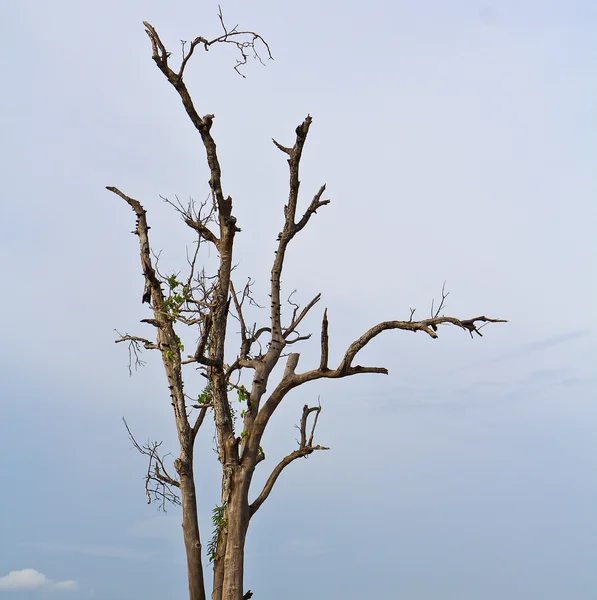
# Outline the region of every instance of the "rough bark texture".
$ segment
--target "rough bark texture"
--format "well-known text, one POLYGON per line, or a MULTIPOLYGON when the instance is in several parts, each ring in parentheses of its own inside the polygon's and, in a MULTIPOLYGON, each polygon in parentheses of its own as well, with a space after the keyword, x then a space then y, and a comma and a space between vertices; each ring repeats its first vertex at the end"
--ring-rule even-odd
POLYGON ((324 378, 341 378, 364 373, 388 374, 386 367, 354 365, 357 353, 379 334, 389 330, 421 331, 435 340, 439 326, 451 325, 480 336, 480 326, 503 321, 482 316, 463 320, 442 315, 446 295, 442 290, 442 301, 426 320, 413 321, 414 310, 407 321, 385 321, 370 328, 349 346, 337 367, 329 367, 328 311, 324 310, 321 327, 321 354, 318 368, 297 373, 300 355, 289 347, 309 337, 298 332, 299 325, 322 297, 318 294, 302 308, 289 300, 291 315, 286 326, 283 313, 281 277, 290 242, 329 200, 322 199, 326 185, 321 186, 300 215, 298 211, 300 182, 299 173, 300 161, 312 121, 309 115, 296 129, 292 147, 273 142, 289 159, 289 196, 271 270, 269 318, 266 325, 249 327, 245 317, 246 303, 252 301, 250 282, 238 293, 232 281, 234 239, 239 230, 233 211, 233 200, 223 192, 217 148, 211 131, 215 115, 200 116, 183 79, 184 70, 195 49, 221 43, 234 44, 241 54, 237 67, 247 62, 246 50, 256 51, 255 44, 264 40, 256 33, 227 30, 220 14, 224 34, 209 41, 201 36, 192 41, 177 72, 169 66, 170 55, 153 27, 145 23, 156 65, 176 91, 201 140, 210 174, 211 208, 174 205, 186 224, 197 233, 197 247, 187 279, 179 281, 176 276, 162 277, 153 264, 145 209, 140 203, 114 187, 107 188, 127 202, 137 217, 135 233, 139 238, 141 264, 145 281, 142 302, 149 303, 154 316, 142 320, 156 329, 155 340, 126 334, 115 341, 129 343, 129 350, 137 361, 140 348, 160 351, 173 409, 180 451, 174 463, 177 477, 171 477, 158 453, 159 442, 142 447, 132 438, 137 448, 151 461, 146 478, 148 498, 173 499, 179 491, 188 571, 190 600, 204 600, 206 596, 203 574, 202 552, 193 467, 195 439, 207 413, 211 412, 215 426, 218 454, 222 470, 221 505, 216 508, 215 537, 210 545, 213 563, 213 600, 241 600, 252 597, 252 591, 244 591, 244 562, 246 537, 251 518, 267 500, 283 470, 296 460, 327 448, 313 441, 322 406, 305 405, 300 419, 298 447, 274 465, 262 489, 251 491, 253 472, 266 459, 260 442, 274 412, 290 391, 307 382, 324 378), (208 384, 195 402, 185 393, 183 376, 185 367, 201 370, 208 384), (219 264, 214 277, 210 277, 196 265, 200 244, 210 244, 217 252, 219 264), (231 316, 236 319, 240 335, 238 355, 227 361, 225 354, 227 329, 231 316), (199 339, 194 353, 185 356, 176 327, 196 327, 199 339), (236 394, 243 404, 242 429, 236 427, 229 394, 236 394), (269 382, 273 370, 284 355, 286 364, 279 382, 269 382), (252 372, 250 390, 239 384, 241 373, 252 372), (192 410, 200 411, 191 420, 192 410))
POLYGON ((194 476, 192 474, 192 466, 190 466, 190 475, 184 475, 180 474, 180 487, 182 507, 182 521, 183 535, 186 553, 189 593, 190 600, 196 599, 201 600, 205 599, 205 588, 203 575, 202 556, 202 548, 200 536, 196 497, 194 476))

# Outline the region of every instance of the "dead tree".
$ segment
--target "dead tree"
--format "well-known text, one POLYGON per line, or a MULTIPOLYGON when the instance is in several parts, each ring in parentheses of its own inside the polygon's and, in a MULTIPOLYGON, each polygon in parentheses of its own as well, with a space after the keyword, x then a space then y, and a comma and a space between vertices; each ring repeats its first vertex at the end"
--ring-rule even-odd
POLYGON ((258 46, 270 57, 268 44, 256 33, 226 28, 220 13, 223 34, 210 40, 199 36, 190 43, 177 70, 171 68, 170 55, 154 27, 144 22, 151 43, 153 60, 179 96, 189 118, 201 138, 209 168, 211 199, 201 206, 172 203, 196 235, 197 243, 186 277, 160 275, 151 249, 146 211, 140 202, 114 187, 106 188, 123 199, 135 213, 144 283, 142 302, 148 303, 153 316, 142 320, 156 330, 151 339, 125 334, 116 341, 128 343, 131 359, 136 366, 141 348, 160 352, 167 380, 180 449, 174 463, 174 471, 168 472, 157 443, 141 446, 133 439, 136 448, 150 459, 145 485, 149 500, 180 502, 187 562, 190 600, 205 600, 202 545, 198 517, 194 472, 194 442, 207 414, 212 415, 215 425, 218 455, 222 470, 221 504, 214 509, 214 537, 207 547, 208 557, 213 563, 213 600, 241 600, 253 594, 243 590, 245 539, 251 519, 266 501, 283 470, 295 460, 326 448, 313 442, 321 406, 304 406, 300 421, 298 447, 274 466, 262 489, 252 492, 251 485, 256 467, 266 459, 260 442, 274 412, 290 391, 312 380, 342 378, 366 373, 387 374, 387 368, 354 364, 358 353, 379 334, 390 329, 423 333, 435 340, 440 325, 451 325, 477 335, 484 324, 504 321, 480 316, 465 320, 443 315, 445 292, 439 305, 427 319, 415 320, 411 309, 410 319, 380 322, 366 331, 348 347, 338 365, 329 365, 328 314, 324 310, 321 325, 321 350, 318 368, 304 371, 299 370, 299 353, 290 349, 309 336, 300 335, 298 327, 320 299, 319 293, 302 308, 293 302, 292 314, 286 322, 282 315, 281 280, 286 254, 293 238, 305 228, 318 209, 331 202, 323 197, 325 185, 320 186, 304 210, 299 211, 299 165, 312 120, 309 115, 296 129, 294 143, 286 147, 274 140, 276 147, 287 156, 289 168, 289 196, 271 270, 269 318, 263 326, 248 325, 245 308, 252 300, 250 283, 237 292, 232 281, 234 240, 240 230, 233 212, 232 198, 224 193, 216 144, 211 134, 214 114, 200 115, 183 79, 185 68, 198 47, 207 50, 218 44, 233 44, 240 53, 236 70, 246 63, 250 53, 259 59, 258 46), (184 373, 186 369, 200 369, 208 383, 201 392, 190 396, 184 386, 184 373), (225 356, 225 342, 230 318, 236 319, 240 335, 239 352, 231 358, 225 356), (208 244, 217 252, 217 271, 211 277, 199 265, 199 247, 208 244), (178 328, 189 327, 196 329, 198 343, 192 354, 185 354, 178 328), (242 426, 235 426, 232 399, 243 401, 242 426), (270 381, 273 368, 283 359, 286 367, 279 382, 270 381), (243 373, 251 381, 247 388, 240 383, 243 373))

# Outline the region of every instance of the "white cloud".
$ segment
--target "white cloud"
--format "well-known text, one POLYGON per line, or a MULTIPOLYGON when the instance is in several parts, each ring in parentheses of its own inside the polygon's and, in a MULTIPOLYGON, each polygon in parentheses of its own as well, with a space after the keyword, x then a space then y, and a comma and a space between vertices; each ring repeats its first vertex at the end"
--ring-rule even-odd
POLYGON ((47 584, 47 578, 42 574, 32 569, 25 569, 18 571, 12 571, 7 575, 0 578, 0 590, 23 589, 29 589, 42 587, 47 584))
POLYGON ((49 589, 72 590, 77 589, 77 583, 73 580, 68 580, 59 582, 55 582, 48 578, 43 574, 33 569, 24 569, 16 571, 12 571, 7 575, 0 577, 0 591, 18 590, 29 589, 27 590, 38 589, 49 589))

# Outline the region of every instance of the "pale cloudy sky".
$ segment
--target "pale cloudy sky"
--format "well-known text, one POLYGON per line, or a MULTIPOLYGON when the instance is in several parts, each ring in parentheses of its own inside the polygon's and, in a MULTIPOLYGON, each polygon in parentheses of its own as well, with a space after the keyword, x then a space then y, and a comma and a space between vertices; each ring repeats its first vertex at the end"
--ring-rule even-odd
MULTIPOLYGON (((199 54, 186 79, 201 113, 213 112, 226 192, 233 196, 242 233, 238 238, 239 278, 252 274, 263 297, 286 191, 286 163, 270 138, 291 144, 295 127, 310 112, 314 119, 303 162, 302 189, 306 199, 325 181, 331 200, 292 247, 283 283, 304 302, 320 291, 329 310, 333 357, 373 322, 408 317, 411 305, 424 314, 446 279, 450 293, 447 312, 465 318, 483 314, 510 319, 510 324, 488 327, 482 340, 447 329, 439 341, 398 332, 376 339, 361 361, 389 367, 390 375, 316 384, 288 398, 266 442, 267 466, 292 447, 301 405, 320 396, 323 404, 318 441, 332 448, 292 466, 251 526, 246 583, 258 600, 317 598, 428 600, 592 600, 597 592, 597 467, 595 223, 597 4, 584 0, 443 0, 380 2, 231 0, 222 5, 230 23, 255 28, 268 38, 276 59, 266 66, 248 65, 246 81, 233 72, 234 55, 221 49, 199 54)), ((0 597, 130 600, 185 597, 186 585, 177 509, 164 515, 143 504, 143 460, 132 451, 119 418, 125 415, 138 436, 162 439, 174 451, 172 422, 165 387, 156 360, 129 379, 125 349, 114 345, 114 330, 142 331, 141 281, 132 214, 104 185, 115 185, 144 202, 151 219, 154 249, 163 248, 162 263, 171 270, 184 255, 185 234, 158 195, 206 197, 208 176, 199 141, 175 94, 153 64, 141 21, 151 21, 176 56, 180 40, 218 33, 215 2, 20 0, 0 7, 1 61, 2 201, 0 207, 0 249, 3 328, 0 367, 0 449, 3 493, 0 502, 0 597)), ((209 430, 199 440, 204 458, 198 475, 205 538, 210 534, 208 516, 217 499, 217 470, 209 430)), ((316 344, 304 348, 302 365, 315 359, 316 344)))

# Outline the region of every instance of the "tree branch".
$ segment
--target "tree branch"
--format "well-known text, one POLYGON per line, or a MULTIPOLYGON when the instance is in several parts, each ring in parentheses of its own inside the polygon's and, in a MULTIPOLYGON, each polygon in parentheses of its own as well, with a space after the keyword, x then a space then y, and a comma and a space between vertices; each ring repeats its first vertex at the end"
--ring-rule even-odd
POLYGON ((199 414, 192 428, 192 434, 194 440, 203 422, 206 415, 207 411, 210 406, 206 404, 205 406, 201 406, 199 414))
POLYGON ((126 334, 114 342, 119 343, 127 341, 132 342, 142 343, 145 349, 158 349, 158 347, 155 343, 150 341, 145 338, 126 334))
POLYGON ((477 326, 477 322, 490 323, 500 323, 508 321, 500 319, 491 319, 484 316, 481 316, 466 320, 460 320, 454 317, 436 316, 429 319, 418 321, 388 321, 380 323, 371 328, 350 345, 340 366, 338 371, 343 371, 349 368, 357 353, 363 348, 375 337, 384 331, 397 329, 415 332, 420 331, 424 332, 434 339, 438 338, 437 330, 440 325, 445 324, 450 324, 470 332, 472 338, 473 331, 481 336, 477 326))
POLYGON ((250 31, 238 31, 236 26, 230 30, 226 27, 220 6, 218 15, 224 34, 211 40, 201 37, 197 37, 191 43, 188 54, 183 59, 178 75, 182 77, 185 68, 196 47, 202 44, 207 52, 210 46, 217 43, 229 43, 235 45, 239 51, 241 56, 234 67, 238 74, 245 78, 244 74, 238 70, 247 63, 249 57, 246 53, 247 50, 251 50, 255 59, 264 64, 258 52, 255 44, 259 41, 265 47, 269 59, 273 60, 270 48, 266 41, 257 33, 250 31))
POLYGON ((145 349, 156 349, 159 347, 152 342, 144 338, 136 337, 138 336, 123 335, 116 331, 122 337, 114 341, 117 343, 128 341, 129 365, 128 364, 129 375, 132 375, 132 371, 133 365, 136 371, 140 367, 145 366, 146 362, 141 359, 142 348, 141 350, 141 343, 145 349))
MULTIPOLYGON (((320 199, 326 186, 323 185, 313 199, 299 223, 295 222, 300 187, 299 170, 303 149, 312 120, 309 114, 300 126, 296 127, 296 138, 294 146, 290 148, 285 147, 273 140, 276 147, 289 156, 288 162, 289 166, 289 194, 288 203, 284 208, 285 221, 283 229, 278 237, 278 246, 271 272, 271 318, 272 344, 270 348, 272 355, 280 352, 284 345, 284 339, 281 322, 280 283, 286 250, 289 243, 293 238, 306 224, 311 216, 319 207, 329 203, 331 201, 320 199)), ((290 330, 294 329, 291 324, 290 330)))
POLYGON ((321 331, 321 351, 320 370, 324 371, 328 370, 329 344, 328 327, 327 307, 326 308, 323 315, 321 331))
POLYGON ((145 278, 145 287, 142 302, 151 302, 152 306, 159 307, 163 304, 164 298, 161 287, 151 260, 151 256, 148 232, 149 228, 146 217, 146 212, 140 202, 124 194, 117 188, 113 186, 107 186, 106 189, 117 195, 127 202, 137 217, 136 227, 133 233, 139 237, 143 274, 145 278))
POLYGON ((291 324, 286 329, 283 334, 283 338, 287 339, 290 334, 293 333, 300 323, 308 313, 311 309, 321 298, 321 294, 319 293, 306 305, 298 316, 296 316, 296 309, 291 324))
MULTIPOLYGON (((207 223, 214 221, 214 207, 211 208, 206 217, 201 217, 201 210, 206 206, 207 202, 202 203, 199 211, 195 211, 194 206, 194 201, 189 201, 188 206, 184 207, 177 196, 175 203, 166 197, 160 196, 163 200, 175 209, 181 216, 183 220, 188 226, 196 231, 199 235, 199 241, 202 238, 211 243, 218 249, 219 240, 215 234, 208 228, 207 223)), ((194 272, 192 268, 191 273, 194 272)))
POLYGON ((300 221, 296 224, 295 229, 295 233, 301 231, 308 222, 312 215, 316 213, 317 209, 323 206, 327 205, 332 201, 328 200, 322 200, 320 199, 322 195, 326 188, 325 184, 321 186, 321 187, 317 193, 314 197, 306 211, 300 221))
POLYGON ((148 457, 148 468, 145 480, 145 489, 148 502, 156 501, 160 502, 160 509, 166 512, 165 505, 167 501, 175 505, 181 504, 178 494, 173 488, 179 489, 180 485, 179 481, 169 475, 158 450, 163 442, 149 442, 145 445, 141 446, 136 440, 131 431, 124 417, 123 421, 129 437, 135 448, 143 455, 148 457))
MULTIPOLYGON (((134 234, 139 237, 140 256, 145 283, 145 287, 142 302, 150 302, 154 317, 150 322, 157 328, 157 342, 154 346, 160 350, 168 381, 168 385, 176 420, 179 440, 181 447, 181 459, 184 463, 189 461, 192 450, 189 445, 191 430, 187 417, 181 368, 181 348, 179 339, 174 328, 174 320, 166 307, 166 303, 160 280, 152 263, 149 236, 149 227, 146 216, 146 212, 140 202, 126 195, 113 186, 108 186, 107 189, 125 200, 133 210, 137 218, 134 234)), ((143 338, 138 338, 151 347, 154 345, 143 338)))
POLYGON ((296 459, 306 457, 318 450, 327 450, 330 448, 319 445, 313 445, 313 439, 319 416, 322 409, 321 405, 310 407, 304 404, 300 425, 298 428, 300 432, 299 448, 288 455, 277 464, 268 478, 261 492, 249 508, 251 518, 269 496, 278 478, 284 469, 296 459), (310 432, 308 432, 308 421, 309 417, 313 412, 315 415, 310 432))
POLYGON ((198 232, 198 234, 208 241, 212 243, 217 248, 219 248, 219 240, 215 234, 206 226, 198 220, 194 220, 189 217, 185 217, 184 220, 187 225, 198 232))
POLYGON ((381 374, 387 374, 388 370, 383 367, 352 365, 355 356, 361 350, 375 337, 384 331, 394 329, 413 331, 423 331, 435 340, 438 336, 434 329, 443 324, 450 324, 473 333, 479 334, 477 323, 500 323, 508 321, 500 319, 492 319, 482 316, 471 319, 461 320, 451 317, 440 316, 420 321, 393 321, 383 322, 371 328, 349 346, 342 361, 337 369, 321 368, 327 353, 327 325, 322 326, 322 360, 318 369, 296 374, 300 354, 294 353, 289 355, 282 379, 266 401, 253 421, 249 436, 248 448, 250 456, 258 451, 256 445, 261 438, 269 420, 280 403, 289 391, 307 382, 325 378, 333 379, 368 373, 381 374))
POLYGON ((243 291, 243 296, 241 301, 239 301, 232 280, 230 281, 232 299, 237 313, 237 317, 239 321, 240 327, 241 342, 240 355, 239 355, 241 359, 247 359, 251 348, 251 342, 247 336, 247 328, 242 309, 242 301, 244 300, 247 287, 246 285, 243 291))

